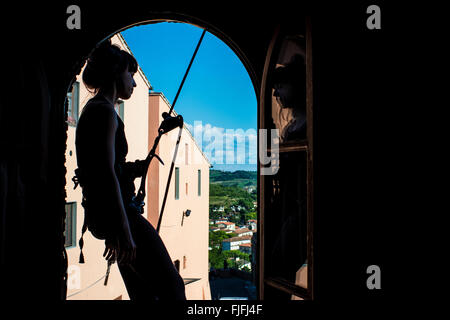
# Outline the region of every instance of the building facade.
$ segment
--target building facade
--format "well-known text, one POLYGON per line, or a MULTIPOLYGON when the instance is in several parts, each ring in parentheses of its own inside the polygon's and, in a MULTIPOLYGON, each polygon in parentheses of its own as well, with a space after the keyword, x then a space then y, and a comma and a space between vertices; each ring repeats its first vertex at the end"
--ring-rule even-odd
MULTIPOLYGON (((167 199, 161 221, 160 234, 175 264, 186 283, 186 292, 188 299, 202 300, 211 298, 209 283, 208 252, 209 230, 209 172, 210 164, 195 141, 188 129, 184 126, 182 131, 173 173, 169 187, 167 199)), ((164 165, 155 160, 149 165, 148 190, 148 204, 149 202, 148 220, 156 227, 158 222, 165 193, 171 164, 178 135, 180 130, 176 128, 166 135, 162 136, 156 152, 166 164, 164 165)), ((150 124, 149 128, 155 128, 149 133, 150 141, 149 150, 153 145, 153 141, 157 134, 157 129, 162 118, 161 113, 170 111, 170 105, 163 93, 153 92, 149 95, 150 124)))
POLYGON ((224 222, 217 223, 217 225, 220 229, 221 228, 228 230, 234 231, 236 228, 236 227, 235 223, 226 221, 224 222))
POLYGON ((222 249, 223 251, 234 250, 239 250, 241 244, 251 244, 251 236, 243 236, 241 237, 235 237, 223 240, 222 245, 222 249))

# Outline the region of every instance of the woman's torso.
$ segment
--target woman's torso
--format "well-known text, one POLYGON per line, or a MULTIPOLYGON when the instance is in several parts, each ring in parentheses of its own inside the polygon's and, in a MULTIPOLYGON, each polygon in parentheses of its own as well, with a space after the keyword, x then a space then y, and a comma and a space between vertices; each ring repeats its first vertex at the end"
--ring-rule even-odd
POLYGON ((98 186, 102 184, 98 175, 102 173, 107 166, 106 159, 106 150, 107 144, 106 133, 110 128, 106 127, 112 122, 106 118, 115 115, 113 121, 117 121, 117 129, 115 133, 114 146, 114 158, 116 173, 118 165, 125 162, 126 156, 128 152, 128 145, 125 135, 123 122, 118 115, 110 110, 114 107, 103 97, 97 96, 88 101, 83 109, 78 122, 76 132, 76 149, 78 168, 83 172, 84 184, 87 186, 98 186))

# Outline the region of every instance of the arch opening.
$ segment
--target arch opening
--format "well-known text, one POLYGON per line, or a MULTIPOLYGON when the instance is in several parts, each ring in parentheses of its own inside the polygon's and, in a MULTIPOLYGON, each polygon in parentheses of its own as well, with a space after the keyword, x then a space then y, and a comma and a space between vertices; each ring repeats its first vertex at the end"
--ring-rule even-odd
MULTIPOLYGON (((257 84, 256 77, 254 72, 245 56, 234 42, 215 28, 209 25, 188 19, 176 19, 172 18, 165 18, 142 21, 134 24, 132 24, 118 30, 99 41, 98 44, 108 39, 116 38, 116 40, 120 42, 121 38, 120 34, 135 27, 150 25, 166 22, 188 24, 200 28, 207 28, 208 32, 216 37, 225 44, 228 48, 232 50, 244 67, 247 73, 250 78, 255 96, 255 100, 257 100, 259 96, 258 92, 259 88, 257 84)), ((75 76, 72 81, 70 88, 70 95, 66 102, 66 112, 68 116, 69 129, 68 130, 68 145, 66 157, 66 167, 67 165, 67 159, 72 159, 72 166, 74 166, 75 154, 74 149, 70 147, 69 140, 74 138, 74 129, 76 125, 76 119, 75 119, 71 129, 70 123, 71 119, 70 120, 71 113, 79 113, 81 110, 81 105, 87 101, 79 97, 77 98, 75 91, 78 90, 78 96, 81 92, 79 87, 83 85, 81 81, 77 81, 77 76, 75 76), (79 108, 74 107, 78 98, 79 108)), ((192 186, 192 190, 198 190, 195 192, 190 192, 185 195, 180 196, 202 196, 207 194, 202 190, 206 190, 205 185, 210 182, 204 179, 209 179, 209 175, 201 169, 195 169, 195 177, 186 182, 185 183, 187 192, 188 181, 192 186)), ((149 95, 149 104, 152 100, 156 100, 160 103, 170 105, 167 98, 159 92, 152 92, 152 84, 148 82, 150 94, 149 95)), ((130 117, 131 113, 127 109, 127 101, 120 101, 120 103, 116 106, 118 115, 119 115, 125 123, 127 117, 130 117)), ((192 164, 191 159, 195 153, 191 151, 195 142, 194 138, 191 134, 192 144, 186 144, 189 148, 181 154, 183 163, 192 164)), ((147 114, 143 117, 149 120, 147 123, 148 127, 145 132, 148 136, 146 143, 147 148, 146 153, 150 147, 150 143, 154 141, 150 136, 155 132, 150 132, 150 122, 155 123, 155 118, 150 115, 147 109, 147 114)), ((200 217, 197 210, 191 210, 196 213, 183 226, 181 232, 185 232, 194 225, 196 217, 200 217)), ((196 266, 194 262, 191 262, 186 270, 181 271, 186 273, 184 278, 200 278, 199 274, 189 274, 192 265, 196 266)), ((202 285, 202 281, 198 281, 194 284, 197 286, 201 286, 202 298, 206 295, 203 293, 209 291, 209 283, 202 285)), ((185 178, 186 179, 185 173, 179 166, 179 179, 180 186, 185 178)), ((159 171, 154 175, 161 180, 166 180, 166 172, 159 171)), ((155 179, 151 180, 149 179, 147 188, 155 188, 155 179)), ((163 234, 165 231, 164 226, 167 230, 175 225, 175 222, 171 225, 169 221, 166 226, 163 225, 163 234)), ((155 215, 151 216, 151 214, 147 212, 147 216, 150 221, 154 222, 155 215)), ((190 261, 196 261, 196 257, 189 253, 186 254, 190 257, 190 261)), ((68 167, 68 176, 66 176, 66 181, 70 181, 71 176, 70 175, 71 173, 68 167)), ((142 82, 145 84, 145 72, 141 72, 142 82)), ((77 219, 78 223, 74 223, 73 225, 81 227, 81 220, 77 219)), ((174 252, 175 257, 172 257, 172 261, 176 261, 179 254, 174 252)), ((256 117, 257 112, 257 103, 256 101, 254 112, 256 117)), ((123 293, 120 292, 114 292, 115 297, 123 293)), ((182 217, 182 215, 174 214, 173 217, 182 217)), ((81 65, 85 64, 86 60, 83 60, 81 65)), ((126 42, 122 43, 126 49, 126 42)), ((96 280, 92 278, 90 282, 94 282, 96 280)), ((80 213, 82 208, 79 205, 80 213)), ((257 123, 255 118, 255 128, 257 123)), ((155 164, 155 160, 151 165, 151 166, 155 164)), ((156 196, 153 200, 157 201, 156 196)), ((147 203, 151 203, 151 201, 146 201, 147 203)), ((181 257, 185 257, 186 255, 181 255, 181 257)), ((95 250, 100 251, 97 247, 95 250)), ((136 152, 135 156, 139 156, 136 152)), ((207 274, 205 278, 209 278, 207 274)), ((256 189, 254 194, 257 194, 256 189)), ((71 200, 66 198, 66 201, 71 200)), ((183 142, 181 146, 185 145, 183 142)), ((208 212, 209 214, 209 208, 207 208, 208 212)), ((103 272, 103 265, 101 269, 103 272)), ((255 138, 256 136, 256 130, 255 132, 255 138)), ((200 148, 200 154, 202 151, 200 148)), ((245 262, 245 256, 243 260, 245 262)), ((179 81, 177 78, 176 82, 179 81)), ((188 208, 192 209, 191 206, 188 208)), ((126 294, 124 296, 126 299, 126 294)))

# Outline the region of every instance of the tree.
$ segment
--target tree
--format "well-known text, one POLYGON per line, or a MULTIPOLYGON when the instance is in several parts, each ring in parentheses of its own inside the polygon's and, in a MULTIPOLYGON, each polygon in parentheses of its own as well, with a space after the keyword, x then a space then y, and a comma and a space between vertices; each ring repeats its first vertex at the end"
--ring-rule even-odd
POLYGON ((240 214, 238 213, 236 213, 232 215, 229 219, 229 221, 235 223, 235 224, 239 224, 240 222, 240 214))
POLYGON ((236 234, 234 233, 227 233, 224 231, 220 231, 222 230, 218 231, 210 231, 209 236, 209 244, 211 248, 214 248, 218 246, 221 250, 223 240, 236 236, 236 234))
POLYGON ((223 253, 224 257, 228 260, 230 260, 234 263, 230 264, 231 268, 238 268, 239 265, 236 260, 238 258, 241 260, 246 261, 250 261, 249 256, 249 254, 244 253, 238 250, 231 250, 227 251, 224 251, 223 253))
POLYGON ((211 265, 211 268, 218 269, 220 269, 224 267, 223 264, 224 258, 221 250, 216 248, 212 248, 209 252, 209 261, 211 265))
POLYGON ((247 221, 249 220, 256 219, 257 219, 257 212, 255 211, 249 211, 246 215, 247 221))

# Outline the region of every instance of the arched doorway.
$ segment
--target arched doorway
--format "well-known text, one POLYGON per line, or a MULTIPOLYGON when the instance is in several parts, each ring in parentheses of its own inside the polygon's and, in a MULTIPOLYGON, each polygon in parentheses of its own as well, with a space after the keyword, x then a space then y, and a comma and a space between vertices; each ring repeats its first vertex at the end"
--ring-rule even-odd
MULTIPOLYGON (((257 81, 256 82, 255 74, 252 69, 244 55, 235 44, 234 44, 224 35, 217 30, 213 30, 220 39, 225 42, 222 38, 227 39, 229 46, 238 57, 250 76, 251 80, 253 84, 253 88, 255 92, 255 96, 258 97, 257 87, 254 85, 257 81)), ((72 87, 70 91, 71 95, 67 102, 68 122, 70 123, 71 120, 70 115, 72 113, 77 113, 82 110, 80 110, 79 106, 71 106, 76 104, 76 101, 83 102, 87 102, 81 100, 78 95, 79 93, 80 81, 72 81, 72 87)), ((146 21, 134 24, 121 29, 113 34, 103 39, 110 39, 121 32, 131 28, 139 26, 144 25, 154 24, 160 22, 181 22, 170 19, 162 19, 158 20, 146 21)), ((68 146, 66 157, 67 160, 70 157, 74 156, 74 152, 73 148, 69 148, 69 144, 68 146)), ((69 124, 68 134, 69 138, 71 135, 73 138, 73 128, 70 128, 69 124)), ((118 113, 123 112, 123 106, 118 105, 118 113)), ((91 283, 98 283, 98 279, 92 279, 91 283)), ((66 176, 66 181, 70 182, 69 176, 66 176)), ((76 295, 76 292, 69 295, 72 297, 76 295)), ((71 201, 71 208, 73 208, 73 200, 71 201)), ((79 228, 81 223, 77 223, 74 225, 78 225, 79 228)), ((82 210, 81 206, 78 206, 80 211, 82 210)), ((68 221, 66 218, 66 226, 68 225, 68 221)), ((186 185, 186 195, 187 193, 187 183, 186 185)), ((73 209, 69 210, 73 213, 73 209)), ((80 293, 83 289, 80 288, 80 293)), ((147 140, 150 142, 150 138, 147 140)), ((68 170, 69 173, 72 170, 68 170)), ((75 122, 72 126, 76 124, 75 122)), ((204 288, 201 290, 204 291, 204 288)), ((66 234, 68 233, 66 230, 66 234)), ((126 46, 126 44, 123 45, 126 46)), ((192 220, 192 218, 189 219, 192 220)), ((80 221, 80 219, 77 220, 80 221)), ((75 245, 76 248, 76 242, 75 245)))

